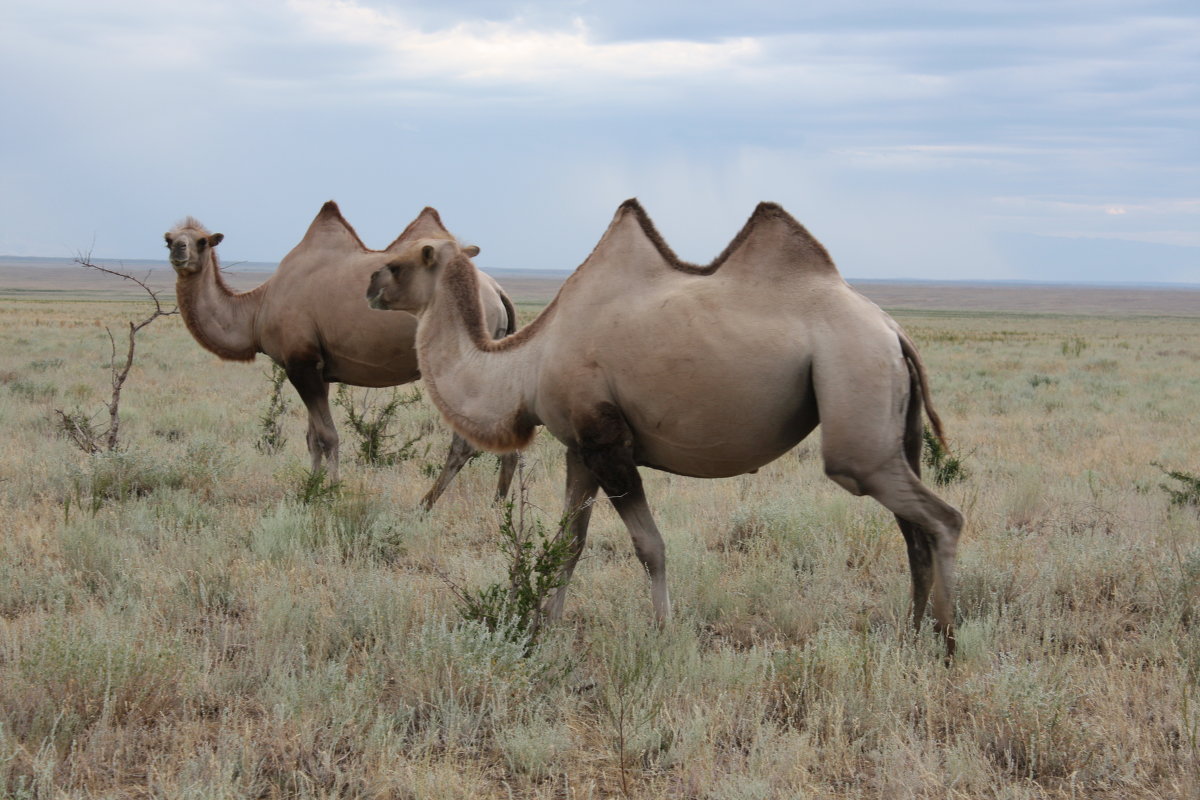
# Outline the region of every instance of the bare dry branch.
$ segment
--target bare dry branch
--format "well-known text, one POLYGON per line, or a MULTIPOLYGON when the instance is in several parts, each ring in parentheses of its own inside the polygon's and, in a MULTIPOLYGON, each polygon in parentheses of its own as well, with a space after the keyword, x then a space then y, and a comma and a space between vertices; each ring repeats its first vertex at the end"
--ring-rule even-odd
POLYGON ((117 345, 111 330, 106 326, 105 330, 110 340, 110 366, 111 398, 105 405, 109 413, 109 428, 103 433, 94 431, 91 426, 79 423, 84 418, 79 414, 68 414, 56 409, 65 435, 84 451, 90 453, 98 452, 102 449, 112 451, 118 448, 120 426, 119 409, 121 392, 128 377, 134 361, 137 333, 158 318, 178 314, 178 306, 166 310, 157 292, 148 285, 149 273, 142 279, 125 272, 97 264, 92 260, 90 251, 78 254, 74 261, 81 266, 133 282, 149 296, 154 305, 154 311, 147 317, 139 322, 129 321, 128 344, 123 364, 118 364, 117 345), (103 449, 99 443, 102 438, 104 443, 103 449))

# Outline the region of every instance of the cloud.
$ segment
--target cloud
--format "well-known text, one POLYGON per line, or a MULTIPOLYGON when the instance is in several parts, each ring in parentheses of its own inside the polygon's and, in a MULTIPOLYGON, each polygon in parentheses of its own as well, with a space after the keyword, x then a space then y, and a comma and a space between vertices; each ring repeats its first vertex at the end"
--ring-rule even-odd
POLYGON ((544 85, 570 83, 584 85, 606 79, 652 81, 694 76, 738 68, 759 56, 759 46, 753 39, 745 37, 706 42, 667 39, 644 42, 602 42, 595 40, 583 19, 574 18, 566 28, 541 29, 520 21, 468 20, 435 30, 420 29, 402 14, 361 3, 330 0, 291 0, 289 6, 309 35, 368 49, 377 54, 375 81, 387 78, 403 81, 433 78, 475 86, 502 84, 544 85))
MULTIPOLYGON (((1036 232, 1039 236, 1071 239, 1090 238, 1200 248, 1200 198, 1169 198, 1135 197, 1127 195, 1121 199, 1034 197, 998 197, 993 200, 994 218, 1002 228, 1012 231, 1036 232)), ((1194 260, 1200 270, 1200 249, 1194 260)))

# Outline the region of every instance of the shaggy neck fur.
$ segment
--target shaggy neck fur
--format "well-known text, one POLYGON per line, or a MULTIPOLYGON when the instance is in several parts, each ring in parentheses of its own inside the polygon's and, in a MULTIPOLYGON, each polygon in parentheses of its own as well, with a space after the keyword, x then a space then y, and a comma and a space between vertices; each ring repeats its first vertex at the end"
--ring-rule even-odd
POLYGON ((262 286, 245 293, 234 292, 222 279, 215 248, 206 248, 200 270, 190 275, 177 275, 176 294, 181 314, 190 333, 204 348, 226 360, 249 361, 255 357, 257 349, 254 339, 254 321, 262 299, 262 286))
POLYGON ((524 391, 527 365, 537 363, 536 353, 517 345, 528 341, 527 336, 516 342, 520 334, 493 341, 488 333, 480 300, 477 272, 468 259, 460 255, 443 268, 431 303, 421 316, 417 334, 417 348, 423 377, 429 396, 455 430, 478 447, 499 453, 524 448, 533 437, 538 421, 528 409, 524 391))

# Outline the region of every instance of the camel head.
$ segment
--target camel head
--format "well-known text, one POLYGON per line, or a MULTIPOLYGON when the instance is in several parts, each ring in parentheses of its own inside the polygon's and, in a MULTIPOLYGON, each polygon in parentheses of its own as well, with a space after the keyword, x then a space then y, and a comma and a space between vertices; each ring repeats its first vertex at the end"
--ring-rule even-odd
POLYGON ((212 254, 212 250, 224 239, 223 234, 210 232, 196 220, 190 217, 164 235, 170 262, 180 276, 197 273, 203 269, 204 263, 212 254))
POLYGON ((423 239, 402 250, 389 263, 372 274, 366 296, 370 306, 376 309, 405 311, 418 316, 431 302, 438 278, 443 268, 460 255, 469 259, 481 252, 477 246, 461 247, 456 241, 444 239, 423 239))

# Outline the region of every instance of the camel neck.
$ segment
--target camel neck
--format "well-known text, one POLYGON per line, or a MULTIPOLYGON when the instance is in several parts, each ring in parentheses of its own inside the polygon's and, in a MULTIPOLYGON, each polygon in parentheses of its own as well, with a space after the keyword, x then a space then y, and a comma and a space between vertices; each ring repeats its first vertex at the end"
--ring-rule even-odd
POLYGON ((255 319, 261 303, 263 286, 259 286, 249 292, 239 293, 232 291, 221 277, 219 265, 214 257, 209 260, 201 271, 192 275, 178 276, 176 286, 177 300, 187 328, 201 345, 221 358, 229 360, 252 360, 258 351, 255 334, 255 319))
POLYGON ((539 422, 531 409, 529 388, 535 385, 540 339, 524 340, 519 347, 505 346, 511 338, 493 342, 486 331, 477 274, 467 258, 459 258, 444 268, 430 304, 421 315, 417 335, 417 347, 421 372, 431 399, 454 429, 478 447, 497 452, 505 452, 523 448, 532 437, 539 422))

